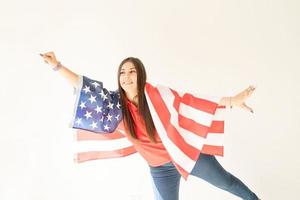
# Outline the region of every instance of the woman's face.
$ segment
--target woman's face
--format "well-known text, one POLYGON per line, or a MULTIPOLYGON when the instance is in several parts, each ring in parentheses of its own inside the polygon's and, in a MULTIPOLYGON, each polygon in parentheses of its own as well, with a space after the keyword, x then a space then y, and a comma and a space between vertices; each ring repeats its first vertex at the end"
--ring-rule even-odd
POLYGON ((137 94, 137 73, 134 65, 130 62, 126 62, 121 66, 120 75, 120 79, 119 77, 120 84, 123 90, 127 93, 133 95, 137 94))

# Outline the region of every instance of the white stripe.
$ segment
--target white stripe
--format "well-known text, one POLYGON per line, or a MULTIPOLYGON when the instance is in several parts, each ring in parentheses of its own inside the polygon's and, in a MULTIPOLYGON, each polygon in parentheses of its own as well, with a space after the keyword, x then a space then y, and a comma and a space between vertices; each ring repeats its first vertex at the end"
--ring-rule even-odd
MULTIPOLYGON (((145 92, 150 111, 158 133, 166 149, 167 149, 174 161, 186 171, 190 173, 193 168, 195 164, 195 161, 190 158, 183 152, 168 138, 167 133, 162 124, 157 113, 154 108, 150 98, 149 97, 147 92, 145 92)), ((165 95, 162 90, 161 92, 159 87, 158 89, 162 96, 162 92, 163 93, 164 98, 164 101, 167 105, 174 102, 174 96, 172 95, 165 95)), ((173 116, 174 118, 174 113, 171 113, 171 121, 173 116)))
POLYGON ((208 133, 206 140, 205 139, 205 144, 210 145, 219 146, 223 146, 224 142, 224 134, 216 133, 208 133))
POLYGON ((202 150, 204 144, 209 145, 219 146, 223 146, 224 142, 224 134, 222 134, 208 133, 207 138, 202 138, 204 137, 199 136, 194 133, 182 128, 177 126, 173 124, 179 131, 182 136, 187 143, 196 148, 202 150))
POLYGON ((73 148, 73 152, 78 152, 97 151, 111 151, 128 147, 133 146, 127 138, 119 138, 121 139, 103 140, 90 140, 78 141, 74 144, 73 148))
POLYGON ((179 107, 179 113, 185 117, 193 120, 200 124, 204 125, 208 127, 211 125, 213 115, 209 113, 196 109, 183 103, 181 103, 179 107))
POLYGON ((214 117, 213 115, 213 120, 220 121, 224 121, 226 117, 227 110, 224 108, 218 108, 216 111, 214 117))
MULTIPOLYGON (((204 138, 195 134, 195 133, 189 131, 179 126, 178 121, 178 115, 176 109, 174 108, 172 103, 166 103, 166 107, 167 106, 171 116, 170 122, 179 132, 187 143, 192 146, 198 149, 202 150, 202 148, 204 144, 218 146, 223 146, 224 142, 224 134, 220 134, 208 133, 207 138, 204 138)), ((159 85, 158 89, 159 91, 161 96, 165 102, 173 102, 175 98, 173 94, 170 89, 159 85)), ((223 111, 217 111, 221 109, 217 109, 216 113, 220 113, 223 111)))

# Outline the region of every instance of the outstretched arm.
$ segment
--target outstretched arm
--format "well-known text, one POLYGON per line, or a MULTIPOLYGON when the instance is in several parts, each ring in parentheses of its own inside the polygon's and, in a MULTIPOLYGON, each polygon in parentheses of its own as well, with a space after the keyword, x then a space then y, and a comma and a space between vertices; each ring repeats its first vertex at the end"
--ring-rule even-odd
POLYGON ((249 86, 249 87, 236 95, 231 97, 224 97, 220 100, 219 105, 224 106, 231 106, 229 107, 235 106, 240 107, 249 111, 253 113, 253 109, 247 105, 246 104, 245 102, 248 97, 250 97, 250 96, 256 88, 253 86, 249 86))
POLYGON ((57 60, 55 55, 54 52, 46 52, 48 53, 40 54, 43 58, 45 63, 46 63, 52 66, 53 68, 59 65, 60 65, 59 68, 58 72, 64 77, 71 83, 73 87, 76 87, 78 85, 79 81, 79 75, 78 75, 66 67, 64 66, 57 60))

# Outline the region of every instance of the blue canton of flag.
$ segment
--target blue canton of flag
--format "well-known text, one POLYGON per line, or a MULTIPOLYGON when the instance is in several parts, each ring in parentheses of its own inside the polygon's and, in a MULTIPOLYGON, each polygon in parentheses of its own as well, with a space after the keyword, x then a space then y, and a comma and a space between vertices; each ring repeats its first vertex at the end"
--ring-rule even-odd
POLYGON ((115 130, 122 119, 122 114, 120 102, 120 95, 118 90, 114 91, 109 91, 105 88, 103 88, 103 83, 99 81, 93 80, 85 76, 80 76, 80 82, 78 88, 76 88, 77 96, 75 107, 74 116, 71 126, 78 129, 83 129, 98 133, 111 133, 115 130))

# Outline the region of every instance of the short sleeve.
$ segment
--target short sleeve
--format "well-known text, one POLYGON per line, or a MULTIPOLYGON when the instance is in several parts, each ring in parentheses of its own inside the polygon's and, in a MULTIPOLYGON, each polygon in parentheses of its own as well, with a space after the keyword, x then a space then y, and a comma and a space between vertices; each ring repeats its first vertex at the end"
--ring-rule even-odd
POLYGON ((120 95, 118 90, 110 91, 103 87, 103 82, 95 80, 79 74, 80 79, 78 83, 74 88, 74 94, 76 97, 72 119, 70 123, 69 127, 77 129, 81 129, 91 131, 97 133, 112 133, 116 128, 122 119, 122 114, 120 102, 120 95))

